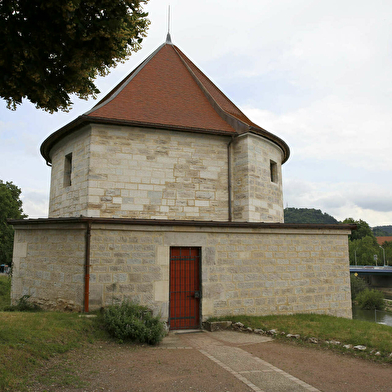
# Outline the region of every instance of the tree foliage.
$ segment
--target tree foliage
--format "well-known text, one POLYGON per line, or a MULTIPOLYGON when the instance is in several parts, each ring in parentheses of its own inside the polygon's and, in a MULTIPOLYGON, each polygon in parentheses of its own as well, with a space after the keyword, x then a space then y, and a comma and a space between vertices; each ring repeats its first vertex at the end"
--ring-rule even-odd
POLYGON ((373 230, 373 234, 377 237, 384 236, 392 236, 392 225, 388 225, 386 226, 377 226, 372 229, 373 230))
POLYGON ((355 274, 350 274, 351 295, 351 300, 354 301, 354 300, 359 293, 369 288, 369 286, 365 280, 359 276, 353 275, 355 274))
POLYGON ((320 210, 305 208, 284 208, 284 219, 285 223, 312 223, 331 224, 335 224, 339 222, 336 219, 330 215, 326 213, 324 213, 320 210))
POLYGON ((351 241, 361 239, 367 236, 371 238, 376 246, 377 242, 373 233, 372 230, 367 222, 362 220, 363 219, 356 220, 352 218, 347 218, 342 222, 345 224, 356 224, 357 226, 357 230, 353 230, 349 238, 351 241))
POLYGON ((392 242, 386 242, 382 245, 383 251, 381 248, 376 239, 373 232, 368 223, 362 220, 355 220, 352 218, 347 218, 342 223, 357 224, 357 230, 354 230, 349 237, 349 248, 350 264, 365 265, 376 265, 380 266, 384 265, 384 251, 385 253, 385 262, 390 265, 392 261, 392 242))
POLYGON ((363 265, 383 265, 382 255, 382 251, 379 246, 371 228, 367 222, 361 219, 357 220, 350 218, 346 218, 342 223, 349 224, 357 224, 357 230, 353 230, 349 238, 349 250, 350 264, 363 265))
POLYGON ((61 110, 67 111, 72 103, 69 95, 74 93, 80 98, 85 99, 89 96, 95 97, 99 92, 93 81, 98 75, 103 76, 117 63, 125 60, 131 53, 140 49, 140 45, 150 23, 142 7, 148 0, 18 0, 8 1, 0 1, 0 76, 0 96, 6 100, 9 108, 15 109, 25 97, 40 108, 50 112, 61 110))
MULTIPOLYGON (((388 265, 392 265, 392 241, 385 241, 382 245, 383 250, 384 248, 386 264, 388 265)), ((384 256, 383 254, 382 256, 384 256)))
POLYGON ((6 264, 11 265, 12 259, 13 243, 14 229, 7 223, 7 219, 20 219, 28 216, 23 213, 22 206, 22 202, 20 199, 21 189, 19 188, 11 182, 4 183, 0 179, 0 264, 6 264))
POLYGON ((362 238, 349 241, 349 250, 350 264, 353 265, 383 265, 383 254, 381 249, 379 245, 374 242, 374 237, 366 236, 362 238))
POLYGON ((377 290, 372 289, 364 289, 366 290, 360 292, 356 297, 355 299, 362 310, 363 309, 373 310, 375 309, 379 310, 383 310, 385 307, 384 297, 383 293, 377 290))

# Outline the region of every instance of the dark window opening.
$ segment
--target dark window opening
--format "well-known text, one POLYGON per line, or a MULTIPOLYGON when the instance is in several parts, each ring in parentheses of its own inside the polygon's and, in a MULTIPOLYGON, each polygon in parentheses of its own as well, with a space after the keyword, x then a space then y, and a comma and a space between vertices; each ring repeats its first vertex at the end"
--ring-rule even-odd
POLYGON ((64 187, 67 187, 72 185, 72 153, 70 153, 65 156, 64 171, 64 187))
POLYGON ((277 163, 271 160, 270 163, 270 172, 271 182, 278 183, 278 176, 277 167, 277 163))

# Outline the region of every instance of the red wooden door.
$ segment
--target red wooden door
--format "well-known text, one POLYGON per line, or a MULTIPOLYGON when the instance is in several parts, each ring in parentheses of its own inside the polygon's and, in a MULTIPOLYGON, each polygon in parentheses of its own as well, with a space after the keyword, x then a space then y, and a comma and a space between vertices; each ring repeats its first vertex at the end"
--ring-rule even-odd
POLYGON ((190 329, 199 328, 200 322, 200 248, 194 247, 172 247, 170 251, 170 308, 169 319, 170 329, 190 329))

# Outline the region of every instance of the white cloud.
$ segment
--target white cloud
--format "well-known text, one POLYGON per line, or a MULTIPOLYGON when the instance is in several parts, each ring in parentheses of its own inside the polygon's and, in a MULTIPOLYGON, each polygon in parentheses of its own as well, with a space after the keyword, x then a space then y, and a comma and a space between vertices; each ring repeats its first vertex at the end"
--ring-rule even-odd
POLYGON ((340 220, 350 217, 357 219, 362 219, 368 222, 372 226, 388 224, 392 221, 392 193, 387 187, 379 186, 373 184, 344 182, 346 183, 313 182, 296 179, 288 179, 284 183, 285 207, 308 208, 320 209, 340 220))
POLYGON ((27 214, 29 218, 44 218, 48 216, 49 203, 48 202, 48 194, 45 189, 31 189, 27 188, 27 189, 22 190, 21 199, 23 203, 22 207, 25 214, 27 214))
POLYGON ((291 148, 294 156, 298 156, 302 159, 332 159, 353 167, 377 170, 392 170, 392 155, 389 150, 392 143, 392 112, 380 110, 376 107, 356 102, 343 100, 339 97, 329 96, 312 103, 308 106, 294 111, 277 114, 269 111, 248 107, 243 108, 245 113, 256 123, 286 140, 291 148))

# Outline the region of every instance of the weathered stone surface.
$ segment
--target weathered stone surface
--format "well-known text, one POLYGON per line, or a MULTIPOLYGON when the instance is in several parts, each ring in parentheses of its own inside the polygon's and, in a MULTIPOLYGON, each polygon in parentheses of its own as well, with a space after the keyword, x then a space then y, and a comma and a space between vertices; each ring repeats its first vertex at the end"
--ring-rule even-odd
POLYGON ((84 240, 84 228, 77 225, 71 230, 65 227, 61 230, 45 229, 36 228, 35 230, 16 230, 15 237, 15 247, 21 244, 25 251, 23 253, 19 251, 15 253, 13 258, 14 266, 11 294, 11 300, 14 305, 24 295, 31 295, 30 300, 45 309, 65 311, 81 311, 83 303, 83 286, 85 245, 84 240))
POLYGON ((326 341, 327 344, 338 345, 342 344, 341 343, 340 341, 332 340, 330 341, 326 341))
POLYGON ((240 221, 256 222, 265 221, 283 222, 283 200, 281 166, 281 153, 277 147, 263 139, 255 135, 245 135, 236 139, 233 145, 233 189, 234 219, 240 221), (275 174, 273 180, 271 178, 271 161, 275 163, 275 174))
POLYGON ((351 344, 346 344, 348 345, 343 345, 344 348, 349 349, 353 348, 353 345, 351 344))
MULTIPOLYGON (((170 246, 191 246, 200 247, 203 255, 201 269, 203 286, 202 291, 202 320, 212 317, 242 314, 289 314, 295 312, 314 312, 338 316, 351 317, 351 299, 349 289, 348 255, 347 246, 342 244, 342 237, 347 243, 347 232, 326 230, 326 234, 312 230, 222 228, 184 227, 93 224, 91 239, 90 280, 91 307, 98 308, 126 298, 150 307, 164 319, 168 319, 169 305, 170 246), (309 252, 321 248, 326 248, 318 259, 311 262, 300 257, 305 249, 309 252), (315 283, 303 276, 311 272, 320 276, 315 283), (277 305, 277 298, 286 306, 277 305), (342 257, 336 255, 338 251, 342 253, 342 257), (305 292, 310 286, 311 292, 305 292)), ((38 227, 16 227, 15 244, 21 248, 14 256, 14 277, 12 287, 13 302, 25 294, 54 303, 49 307, 54 308, 58 297, 74 302, 76 309, 83 306, 85 248, 85 225, 71 224, 67 226, 50 224, 46 226, 42 224, 38 227)))
MULTIPOLYGON (((116 217, 163 219, 228 220, 228 166, 227 149, 228 137, 196 134, 158 129, 150 130, 124 126, 115 130, 110 126, 92 124, 73 133, 72 138, 67 138, 52 148, 52 169, 49 217, 79 216, 116 217), (64 186, 64 157, 72 152, 72 163, 71 186, 64 186)), ((238 221, 283 222, 283 203, 281 165, 282 153, 279 147, 262 137, 246 133, 232 142, 232 175, 233 181, 232 194, 234 219, 238 221), (275 175, 271 178, 271 164, 275 175)))
POLYGON ((298 334, 287 334, 286 337, 291 338, 300 339, 300 335, 298 334))
POLYGON ((314 344, 318 344, 318 339, 314 337, 310 337, 308 340, 309 342, 314 344))
POLYGON ((367 347, 363 345, 357 345, 352 347, 354 348, 352 349, 360 351, 365 351, 367 347))
POLYGON ((224 220, 228 219, 227 137, 195 134, 158 129, 150 130, 131 127, 119 127, 114 131, 112 127, 94 124, 73 133, 72 138, 65 139, 53 148, 50 205, 49 217, 80 216, 118 217, 122 218, 224 220), (72 186, 64 186, 64 156, 72 152, 72 186))

